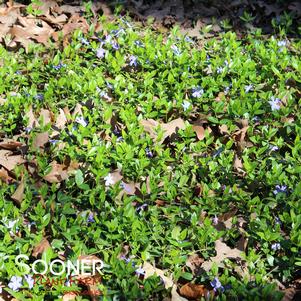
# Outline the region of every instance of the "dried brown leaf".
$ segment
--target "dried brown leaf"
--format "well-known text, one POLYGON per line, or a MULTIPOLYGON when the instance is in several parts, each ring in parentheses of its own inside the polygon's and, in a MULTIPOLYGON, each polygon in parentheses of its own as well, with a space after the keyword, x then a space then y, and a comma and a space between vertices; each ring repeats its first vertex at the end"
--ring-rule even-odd
POLYGON ((167 289, 171 288, 174 284, 173 280, 171 276, 166 276, 166 271, 159 269, 155 267, 149 263, 148 262, 144 262, 142 269, 145 271, 145 278, 147 278, 153 275, 155 275, 159 276, 163 280, 165 288, 167 289))
POLYGON ((14 180, 13 178, 9 176, 8 172, 4 168, 0 168, 0 180, 8 184, 15 182, 15 178, 14 180))
POLYGON ((197 136, 200 141, 204 139, 205 137, 205 131, 204 127, 197 125, 195 125, 192 127, 194 131, 195 131, 197 136))
POLYGON ((186 262, 186 266, 188 266, 191 270, 194 275, 196 275, 198 272, 201 266, 201 265, 204 261, 204 259, 197 254, 194 254, 189 256, 186 262))
POLYGON ((1 165, 7 169, 8 171, 12 171, 16 166, 21 164, 26 162, 25 161, 21 155, 14 155, 11 151, 7 150, 1 150, 0 148, 0 165, 1 165))
POLYGON ((50 163, 50 164, 52 168, 50 172, 42 178, 48 182, 53 183, 58 183, 63 181, 67 179, 69 175, 69 173, 75 170, 77 168, 72 166, 67 166, 64 164, 60 164, 55 161, 54 161, 50 163))
POLYGON ((150 137, 154 140, 157 140, 157 136, 156 129, 159 125, 163 130, 163 134, 162 138, 159 143, 163 143, 164 140, 168 137, 174 134, 180 129, 184 129, 185 125, 184 121, 180 118, 174 120, 167 123, 160 123, 152 119, 142 120, 141 119, 140 124, 144 127, 145 131, 149 133, 150 137))
POLYGON ((32 252, 32 256, 34 257, 38 257, 37 256, 44 253, 47 249, 51 248, 51 247, 47 239, 48 238, 42 238, 42 239, 34 248, 32 252))
POLYGON ((179 292, 181 296, 183 296, 190 299, 199 299, 199 298, 207 296, 207 295, 209 291, 204 285, 202 285, 191 283, 186 283, 185 285, 181 287, 179 292))
POLYGON ((62 129, 66 127, 65 126, 67 122, 67 118, 65 113, 63 109, 60 108, 59 110, 59 114, 56 119, 55 125, 58 129, 62 129))
POLYGON ((44 145, 49 141, 49 136, 48 132, 44 132, 42 133, 38 133, 35 137, 33 141, 33 147, 36 149, 43 149, 44 145))
POLYGON ((8 150, 15 150, 20 147, 23 146, 23 143, 16 141, 12 139, 4 139, 4 140, 0 142, 0 148, 8 150))
POLYGON ((21 205, 22 201, 24 197, 24 192, 25 188, 24 179, 22 179, 20 183, 19 184, 19 185, 11 197, 18 205, 21 205))
POLYGON ((171 293, 171 301, 188 301, 187 299, 179 295, 177 291, 177 286, 175 285, 173 285, 171 293))
POLYGON ((32 109, 32 107, 30 107, 28 111, 29 112, 26 112, 25 116, 28 120, 28 127, 30 128, 34 128, 38 123, 37 119, 36 119, 32 109))
POLYGON ((236 248, 232 249, 226 245, 226 244, 219 240, 218 239, 215 243, 215 249, 217 254, 216 256, 211 258, 210 261, 207 261, 202 264, 202 268, 206 271, 208 272, 211 268, 213 264, 214 263, 215 263, 219 266, 223 266, 222 262, 226 259, 229 258, 237 258, 241 259, 241 251, 237 249, 236 248))

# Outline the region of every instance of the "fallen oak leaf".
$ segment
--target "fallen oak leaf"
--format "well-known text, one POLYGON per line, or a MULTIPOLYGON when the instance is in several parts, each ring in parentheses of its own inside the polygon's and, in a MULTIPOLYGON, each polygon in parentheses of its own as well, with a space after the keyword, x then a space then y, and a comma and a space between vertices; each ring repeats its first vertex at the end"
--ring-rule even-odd
POLYGON ((220 240, 215 241, 215 248, 217 255, 211 258, 210 257, 210 261, 207 261, 202 264, 202 269, 203 269, 208 272, 211 268, 213 264, 214 263, 215 263, 219 266, 223 267, 223 266, 222 262, 226 259, 231 258, 237 258, 241 259, 241 251, 237 249, 232 249, 220 240))
POLYGON ((75 170, 75 169, 71 164, 68 166, 64 164, 60 164, 55 161, 53 161, 50 163, 51 169, 51 171, 46 175, 42 178, 48 182, 53 183, 59 183, 65 180, 69 177, 69 173, 75 170))
POLYGON ((174 283, 172 278, 169 276, 167 276, 165 275, 166 271, 159 269, 155 267, 149 263, 148 262, 144 262, 142 269, 145 271, 145 276, 144 274, 145 279, 151 276, 156 275, 160 277, 163 281, 165 288, 168 289, 172 287, 173 287, 174 283))
POLYGON ((194 275, 198 274, 199 271, 201 266, 204 261, 204 258, 200 257, 199 256, 198 254, 194 254, 189 256, 186 262, 186 266, 189 267, 194 275))
POLYGON ((157 133, 156 128, 160 127, 163 131, 163 133, 162 137, 159 142, 160 144, 163 143, 166 138, 174 134, 179 130, 181 129, 185 129, 185 125, 184 121, 180 118, 174 120, 167 123, 160 123, 152 119, 141 120, 140 123, 144 128, 145 131, 149 133, 150 137, 155 141, 156 141, 158 136, 157 133))
POLYGON ((204 127, 197 125, 195 125, 192 127, 196 134, 198 139, 201 141, 202 140, 205 138, 205 131, 204 127))
POLYGON ((189 300, 179 295, 179 293, 177 291, 177 286, 175 285, 173 285, 171 293, 171 301, 187 301, 189 300))
POLYGON ((180 295, 190 299, 198 299, 202 297, 207 297, 211 292, 203 285, 196 284, 192 283, 186 283, 185 285, 181 287, 179 291, 180 295))
POLYGON ((8 184, 15 182, 16 180, 9 176, 8 172, 4 168, 0 168, 0 180, 8 184))
POLYGON ((38 133, 33 140, 33 147, 36 149, 43 149, 44 145, 49 141, 49 136, 48 132, 44 132, 42 133, 38 133))
POLYGON ((22 157, 21 155, 14 155, 13 152, 12 152, 8 150, 1 150, 0 148, 0 165, 4 167, 9 171, 11 171, 18 165, 25 163, 25 161, 22 157))
POLYGON ((10 139, 4 139, 4 140, 0 142, 0 148, 2 148, 8 150, 15 150, 20 147, 23 146, 23 143, 10 139))
POLYGON ((43 254, 47 249, 51 248, 51 246, 48 240, 46 239, 48 238, 42 238, 42 239, 34 248, 32 252, 32 256, 35 257, 36 257, 41 254, 43 254))
POLYGON ((11 197, 18 205, 21 205, 22 201, 24 197, 24 193, 25 187, 24 179, 23 178, 20 182, 19 186, 17 188, 11 197))

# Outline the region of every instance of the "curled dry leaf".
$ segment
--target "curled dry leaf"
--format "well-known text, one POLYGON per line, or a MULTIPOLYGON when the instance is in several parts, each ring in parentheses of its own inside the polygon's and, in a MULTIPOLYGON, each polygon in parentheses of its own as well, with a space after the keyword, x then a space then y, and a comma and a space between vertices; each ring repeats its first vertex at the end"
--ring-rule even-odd
POLYGON ((11 171, 18 165, 25 163, 25 161, 22 157, 21 155, 14 155, 13 152, 12 152, 8 150, 1 150, 0 148, 0 165, 4 167, 9 171, 11 171))
POLYGON ((193 129, 195 132, 197 136, 200 141, 204 139, 205 137, 205 131, 204 127, 198 125, 194 125, 193 128, 193 129))
POLYGON ((143 126, 145 131, 149 133, 150 137, 155 141, 157 140, 157 134, 156 129, 160 126, 163 131, 163 135, 161 141, 160 139, 159 143, 163 143, 164 140, 168 137, 174 134, 179 130, 181 129, 185 129, 185 125, 184 121, 180 118, 174 120, 167 123, 160 123, 152 119, 141 120, 140 123, 143 126))
POLYGON ((179 293, 177 291, 177 286, 175 285, 173 285, 171 293, 171 301, 187 301, 189 300, 179 295, 179 293))
POLYGON ((38 123, 37 119, 36 119, 32 109, 32 107, 30 107, 28 111, 27 113, 26 111, 25 118, 28 119, 28 127, 30 128, 34 128, 38 123))
POLYGON ((243 169, 243 164, 241 159, 236 155, 235 156, 234 161, 234 165, 233 165, 236 170, 240 173, 245 174, 245 171, 243 169))
POLYGON ((15 182, 15 178, 14 180, 13 178, 9 176, 8 172, 4 168, 0 168, 0 180, 8 184, 15 182))
POLYGON ((21 203, 24 197, 24 190, 25 188, 24 179, 22 179, 19 185, 11 197, 18 205, 21 205, 21 203))
POLYGON ((4 140, 0 142, 0 149, 15 150, 20 147, 23 146, 23 143, 16 141, 15 141, 11 139, 4 139, 4 140))
POLYGON ((149 263, 148 262, 144 262, 143 267, 142 267, 145 272, 145 278, 147 278, 153 275, 157 275, 158 276, 163 280, 165 288, 168 289, 172 287, 173 287, 174 283, 171 277, 172 276, 166 276, 166 271, 159 269, 155 267, 149 263))
POLYGON ((202 268, 206 271, 209 272, 212 266, 214 262, 215 263, 219 266, 223 266, 222 262, 226 259, 229 258, 236 258, 241 259, 241 251, 237 249, 232 249, 226 245, 226 244, 219 240, 218 239, 215 243, 215 249, 217 254, 216 256, 211 258, 210 261, 207 261, 202 264, 202 268))
POLYGON ((180 295, 190 299, 198 299, 202 297, 208 297, 206 296, 210 295, 210 291, 203 285, 196 284, 192 283, 188 283, 186 284, 180 288, 180 295))
POLYGON ((59 114, 56 119, 55 126, 59 129, 63 129, 65 126, 67 122, 67 118, 65 113, 63 109, 60 108, 59 110, 59 114))
POLYGON ((199 256, 198 254, 194 254, 189 256, 186 262, 186 266, 189 267, 194 275, 198 274, 198 270, 199 271, 201 266, 204 261, 204 259, 200 257, 199 256))
POLYGON ((48 132, 43 132, 45 133, 38 133, 35 137, 33 141, 33 147, 36 149, 42 149, 47 142, 49 141, 49 137, 48 132))
POLYGON ((34 248, 32 252, 32 256, 34 257, 38 257, 37 256, 44 253, 47 249, 51 248, 51 247, 47 239, 48 238, 43 238, 34 248))
POLYGON ((45 180, 51 183, 58 183, 63 181, 67 179, 70 173, 75 170, 75 165, 73 164, 69 164, 68 166, 64 164, 60 164, 55 161, 54 161, 50 163, 50 164, 52 168, 50 172, 42 178, 45 180))

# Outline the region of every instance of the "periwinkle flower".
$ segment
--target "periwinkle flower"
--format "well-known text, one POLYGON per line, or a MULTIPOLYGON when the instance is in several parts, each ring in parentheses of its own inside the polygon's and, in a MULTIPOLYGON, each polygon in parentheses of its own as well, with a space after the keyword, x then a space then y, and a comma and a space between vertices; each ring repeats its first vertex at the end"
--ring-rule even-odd
POLYGON ((145 152, 148 158, 152 158, 153 156, 153 154, 151 150, 147 147, 145 150, 145 152))
POLYGON ((142 204, 142 205, 137 207, 136 211, 139 212, 140 212, 146 209, 148 206, 147 204, 142 204))
POLYGON ((12 276, 8 285, 8 287, 14 291, 18 291, 22 286, 22 277, 16 276, 12 276))
POLYGON ((113 178, 111 174, 110 173, 104 178, 105 182, 105 186, 109 186, 114 184, 115 183, 113 178))
POLYGON ((115 50, 118 50, 119 48, 119 46, 117 42, 113 41, 112 40, 111 46, 112 44, 112 48, 115 50))
POLYGON ((24 277, 26 282, 27 282, 29 289, 32 289, 34 285, 35 281, 33 277, 30 275, 25 275, 24 277))
POLYGON ((134 40, 134 44, 139 47, 144 47, 144 45, 140 40, 136 40, 135 42, 134 40))
POLYGON ((90 44, 88 40, 84 38, 81 38, 80 40, 83 45, 87 45, 88 46, 90 44))
POLYGON ((285 40, 282 40, 277 42, 278 47, 285 47, 287 43, 285 40))
POLYGON ((85 127, 89 124, 88 123, 84 118, 83 116, 77 116, 75 120, 75 122, 83 126, 84 127, 85 127))
POLYGON ((252 84, 245 86, 245 93, 247 93, 253 90, 253 88, 254 88, 252 84))
POLYGON ((271 245, 271 249, 274 251, 280 250, 281 248, 281 247, 280 243, 274 243, 271 245))
POLYGON ((219 221, 218 217, 215 215, 213 219, 212 217, 212 221, 213 225, 217 225, 219 221))
POLYGON ((217 73, 220 74, 222 73, 224 69, 222 68, 224 67, 218 67, 217 69, 217 73))
POLYGON ((211 281, 210 284, 213 288, 214 292, 215 291, 221 290, 222 293, 224 290, 224 288, 218 278, 219 277, 215 277, 214 280, 211 281))
POLYGON ((272 111, 277 110, 279 110, 281 107, 281 100, 278 98, 272 97, 270 101, 269 102, 272 111))
POLYGON ((182 104, 182 106, 184 110, 184 111, 188 110, 188 109, 191 105, 191 103, 185 100, 182 104))
POLYGON ((66 64, 62 64, 61 61, 58 65, 54 65, 53 68, 58 71, 59 70, 64 67, 66 67, 66 64))
POLYGON ((35 97, 36 99, 41 101, 44 100, 44 95, 42 93, 38 93, 35 97))
POLYGON ((192 91, 193 92, 192 95, 194 98, 199 98, 203 95, 204 91, 202 88, 198 87, 197 88, 193 88, 192 91))
POLYGON ((144 276, 145 274, 146 273, 144 269, 141 268, 143 267, 139 267, 139 268, 135 270, 136 275, 140 276, 144 276))
POLYGON ((173 51, 173 53, 177 56, 178 56, 182 53, 181 52, 177 46, 176 45, 172 45, 171 48, 173 51))
POLYGON ((87 221, 88 223, 92 223, 95 222, 94 216, 93 212, 90 212, 88 216, 87 221))
POLYGON ((129 63, 130 66, 135 66, 136 67, 138 65, 137 58, 136 56, 132 55, 129 57, 130 62, 129 63))
POLYGON ((275 190, 273 192, 274 195, 277 195, 279 193, 286 193, 287 191, 287 186, 285 185, 276 185, 275 190))
POLYGON ((280 149, 276 146, 272 145, 270 145, 269 150, 272 151, 277 151, 280 149))
POLYGON ((105 56, 106 52, 106 50, 101 47, 99 47, 96 52, 96 56, 99 58, 103 58, 105 56))

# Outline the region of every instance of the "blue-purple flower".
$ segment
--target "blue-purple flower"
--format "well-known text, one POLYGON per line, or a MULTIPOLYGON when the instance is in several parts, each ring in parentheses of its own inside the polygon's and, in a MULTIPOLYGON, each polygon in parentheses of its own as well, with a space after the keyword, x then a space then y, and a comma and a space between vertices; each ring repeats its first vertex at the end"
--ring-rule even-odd
POLYGON ((88 40, 84 38, 81 38, 80 40, 83 45, 87 45, 88 46, 90 44, 88 40))
POLYGON ((83 116, 77 116, 75 120, 75 122, 83 126, 84 127, 85 127, 89 124, 88 123, 84 118, 83 116))
POLYGON ((8 285, 8 287, 14 291, 18 291, 22 286, 23 285, 22 282, 22 277, 16 276, 12 276, 8 285))
POLYGON ((252 84, 248 85, 246 85, 245 88, 245 93, 247 93, 253 90, 253 88, 254 88, 252 84))
POLYGON ((173 53, 177 56, 178 56, 182 53, 181 52, 177 46, 176 45, 172 45, 171 48, 173 51, 173 53))
POLYGON ((144 47, 144 45, 140 40, 136 40, 135 42, 134 40, 134 44, 139 47, 144 47))
POLYGON ((135 270, 136 275, 140 276, 144 276, 146 272, 145 273, 144 269, 141 268, 143 267, 139 267, 139 268, 135 270))
POLYGON ((36 99, 41 101, 44 100, 44 95, 42 93, 38 93, 35 97, 36 99))
POLYGON ((184 110, 184 111, 188 110, 191 105, 191 103, 185 100, 182 104, 182 106, 184 110))
POLYGON ((94 216, 93 212, 90 212, 88 216, 87 221, 88 223, 92 223, 95 222, 94 216))
POLYGON ((153 154, 151 150, 147 147, 145 150, 145 152, 148 158, 152 158, 153 156, 153 154))
POLYGON ((198 87, 197 88, 193 88, 192 91, 193 92, 192 95, 194 98, 199 98, 203 95, 204 91, 202 88, 198 87))
POLYGON ((132 54, 129 58, 130 62, 129 60, 129 65, 132 66, 137 66, 138 64, 137 57, 133 55, 132 54))
POLYGON ((281 100, 278 98, 272 97, 270 101, 269 102, 272 111, 277 110, 279 110, 281 107, 281 100))
POLYGON ((273 190, 274 195, 277 195, 279 193, 286 193, 287 191, 287 186, 285 185, 276 185, 274 192, 273 190))
POLYGON ((55 70, 59 70, 64 67, 66 67, 66 64, 62 64, 61 61, 58 65, 54 65, 53 67, 55 70))
POLYGON ((24 277, 26 282, 27 282, 29 289, 32 289, 34 285, 35 281, 33 277, 30 275, 25 275, 24 277))
POLYGON ((222 293, 224 290, 224 288, 218 278, 219 277, 215 277, 214 280, 211 281, 210 284, 213 288, 214 291, 216 291, 220 290, 222 293))
POLYGON ((219 221, 218 217, 215 215, 212 219, 212 221, 213 225, 217 225, 219 221))
POLYGON ((96 51, 96 56, 99 58, 103 58, 105 56, 106 52, 106 50, 101 47, 99 47, 96 51))
POLYGON ((271 245, 271 249, 274 251, 280 250, 281 248, 281 247, 280 243, 274 243, 271 245))

